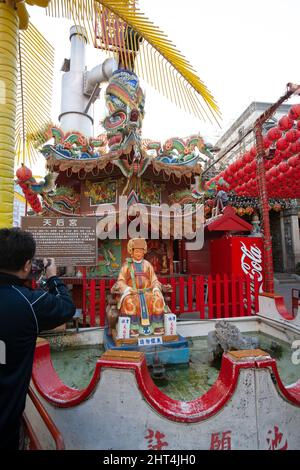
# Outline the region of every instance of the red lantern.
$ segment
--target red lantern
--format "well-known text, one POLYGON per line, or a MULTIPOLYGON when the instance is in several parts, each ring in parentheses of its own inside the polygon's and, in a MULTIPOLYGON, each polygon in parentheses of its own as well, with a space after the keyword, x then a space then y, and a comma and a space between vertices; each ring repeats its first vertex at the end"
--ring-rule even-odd
POLYGON ((282 135, 282 131, 278 128, 276 127, 272 127, 267 133, 267 137, 270 141, 274 141, 280 139, 282 135))
POLYGON ((271 177, 276 177, 278 176, 279 172, 278 168, 275 166, 267 173, 269 173, 271 177))
POLYGON ((244 155, 244 159, 246 163, 250 163, 251 162, 253 157, 252 156, 250 152, 246 152, 244 155))
POLYGON ((297 129, 293 129, 286 132, 285 137, 286 140, 291 143, 295 142, 299 139, 300 135, 300 133, 297 129))
POLYGON ((280 158, 281 160, 281 151, 277 149, 275 149, 274 156, 274 158, 280 158))
POLYGON ((30 205, 35 203, 35 197, 30 195, 31 196, 29 196, 26 198, 30 205))
POLYGON ((241 170, 238 170, 235 175, 235 176, 237 180, 239 185, 241 178, 241 170))
POLYGON ((278 167, 280 171, 280 172, 285 173, 288 171, 289 167, 288 163, 285 161, 284 161, 280 163, 278 167))
POLYGON ((300 104, 294 104, 290 109, 288 114, 289 118, 294 120, 298 120, 300 116, 300 104))
POLYGON ((293 126, 293 120, 289 118, 289 116, 288 115, 285 115, 279 120, 278 124, 279 128, 284 131, 291 129, 293 126))
POLYGON ((289 145, 289 141, 288 143, 284 138, 280 138, 276 143, 276 148, 281 151, 283 151, 287 149, 289 145))
POLYGON ((282 152, 281 153, 281 160, 286 160, 292 156, 294 154, 290 151, 289 147, 288 149, 282 152))
POLYGON ((267 149, 271 146, 272 142, 271 139, 270 141, 266 135, 264 138, 263 136, 263 145, 265 149, 267 149))
POLYGON ((252 147, 250 150, 250 153, 253 158, 255 158, 257 154, 257 152, 256 147, 252 147))
POLYGON ((279 175, 279 173, 278 171, 276 178, 273 177, 270 181, 271 187, 274 188, 276 187, 277 183, 277 179, 279 175))
POLYGON ((287 162, 288 162, 288 164, 292 167, 297 167, 299 163, 299 156, 293 155, 295 156, 290 157, 287 162))
POLYGON ((272 159, 271 161, 273 166, 276 165, 278 165, 282 160, 282 152, 279 152, 279 155, 272 159))
MULTIPOLYGON (((282 183, 285 178, 285 174, 286 173, 282 172, 277 176, 277 184, 280 183, 282 183)), ((280 163, 279 167, 280 169, 280 165, 281 165, 280 163)))
POLYGON ((249 168, 251 172, 256 172, 256 160, 254 160, 250 163, 249 168))
POLYGON ((29 190, 28 187, 24 186, 26 187, 22 188, 23 193, 26 198, 29 194, 29 190))
POLYGON ((256 162, 255 160, 251 162, 245 167, 245 171, 249 176, 250 178, 251 176, 251 175, 255 173, 256 166, 256 162))
POLYGON ((285 174, 286 179, 287 178, 291 178, 295 173, 296 170, 291 165, 285 174))
POLYGON ((242 168, 243 164, 241 159, 239 158, 236 162, 237 170, 240 170, 242 168))
POLYGON ((18 179, 20 182, 24 182, 28 180, 32 177, 32 171, 27 167, 23 164, 22 165, 16 172, 16 175, 18 179))
POLYGON ((298 153, 298 147, 297 142, 293 142, 295 143, 291 143, 289 147, 290 152, 293 154, 298 153))
POLYGON ((39 200, 36 206, 36 211, 37 213, 41 212, 42 208, 40 201, 39 200))
POLYGON ((233 173, 233 176, 238 168, 237 167, 237 162, 233 162, 230 166, 229 169, 231 172, 232 175, 233 173))
POLYGON ((269 160, 268 159, 265 163, 265 167, 267 171, 268 170, 272 167, 272 162, 269 160))

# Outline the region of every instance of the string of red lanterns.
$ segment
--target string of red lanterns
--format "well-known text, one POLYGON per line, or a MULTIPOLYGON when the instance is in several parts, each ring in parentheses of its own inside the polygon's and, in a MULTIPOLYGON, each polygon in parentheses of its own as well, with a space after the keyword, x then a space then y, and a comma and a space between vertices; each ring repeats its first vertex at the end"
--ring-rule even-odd
MULTIPOLYGON (((274 127, 268 130, 263 139, 263 144, 267 154, 270 159, 265 160, 266 180, 268 196, 289 199, 300 198, 300 104, 294 104, 290 109, 288 114, 283 116, 274 127)), ((257 151, 255 146, 253 146, 217 176, 211 179, 207 184, 208 188, 213 183, 217 184, 221 177, 228 183, 227 190, 235 192, 238 196, 258 196, 257 178, 256 171, 256 159, 257 151)))
POLYGON ((26 200, 27 200, 34 212, 39 213, 43 210, 39 199, 37 193, 32 190, 30 186, 31 181, 32 177, 32 171, 22 163, 22 166, 16 171, 16 175, 18 179, 17 182, 22 189, 26 200))

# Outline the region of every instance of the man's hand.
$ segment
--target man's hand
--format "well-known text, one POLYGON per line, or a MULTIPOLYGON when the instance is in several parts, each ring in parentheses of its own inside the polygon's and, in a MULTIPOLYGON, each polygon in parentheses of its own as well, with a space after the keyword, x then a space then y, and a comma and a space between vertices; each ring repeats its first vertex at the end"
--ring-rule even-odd
POLYGON ((57 269, 54 258, 44 258, 43 263, 44 261, 45 270, 45 274, 47 279, 57 275, 57 269))

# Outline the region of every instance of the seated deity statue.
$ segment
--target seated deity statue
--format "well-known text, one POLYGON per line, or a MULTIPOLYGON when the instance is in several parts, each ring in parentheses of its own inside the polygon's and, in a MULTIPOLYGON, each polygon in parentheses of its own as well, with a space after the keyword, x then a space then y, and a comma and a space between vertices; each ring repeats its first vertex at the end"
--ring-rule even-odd
POLYGON ((153 267, 151 263, 144 259, 147 249, 147 244, 145 239, 139 238, 129 240, 127 248, 130 256, 122 266, 118 277, 117 284, 118 291, 120 295, 118 305, 119 315, 130 317, 130 337, 137 337, 140 335, 150 335, 148 334, 160 335, 164 335, 164 314, 169 310, 166 306, 162 292, 162 285, 158 280, 153 267))

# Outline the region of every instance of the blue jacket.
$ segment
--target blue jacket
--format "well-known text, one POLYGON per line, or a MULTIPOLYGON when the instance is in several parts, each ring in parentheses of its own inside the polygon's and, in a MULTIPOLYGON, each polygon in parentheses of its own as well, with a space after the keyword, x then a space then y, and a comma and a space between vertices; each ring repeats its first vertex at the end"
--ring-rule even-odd
POLYGON ((71 319, 75 313, 75 308, 67 288, 59 278, 55 276, 47 281, 48 291, 40 290, 35 290, 25 287, 24 281, 15 276, 4 273, 0 273, 0 389, 0 448, 6 448, 12 437, 19 429, 21 417, 23 412, 32 371, 34 352, 37 337, 40 331, 54 328, 71 319))

